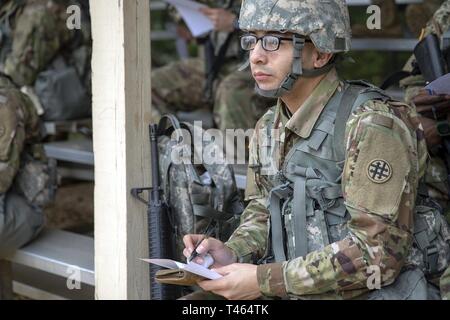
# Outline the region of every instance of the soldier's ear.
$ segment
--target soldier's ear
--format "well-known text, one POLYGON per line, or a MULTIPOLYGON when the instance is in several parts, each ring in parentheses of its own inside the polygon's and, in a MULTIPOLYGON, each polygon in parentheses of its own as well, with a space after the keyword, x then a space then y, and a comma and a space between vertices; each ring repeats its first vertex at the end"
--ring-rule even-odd
POLYGON ((313 56, 314 58, 314 62, 313 64, 315 69, 320 68, 328 64, 329 61, 333 58, 333 54, 331 53, 325 53, 319 52, 316 48, 313 56))

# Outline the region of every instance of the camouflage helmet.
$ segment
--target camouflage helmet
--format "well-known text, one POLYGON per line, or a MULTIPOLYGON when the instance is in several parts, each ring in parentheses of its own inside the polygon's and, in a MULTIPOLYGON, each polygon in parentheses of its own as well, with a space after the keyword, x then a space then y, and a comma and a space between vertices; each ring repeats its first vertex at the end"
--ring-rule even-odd
POLYGON ((349 15, 347 6, 344 0, 244 0, 241 8, 239 22, 240 29, 245 30, 275 31, 282 32, 290 32, 299 34, 305 37, 309 37, 320 52, 329 53, 345 52, 350 50, 351 40, 351 32, 349 15))
MULTIPOLYGON (((319 51, 325 53, 337 53, 349 51, 351 39, 350 19, 345 0, 243 0, 241 7, 239 22, 240 29, 248 31, 261 31, 292 32, 293 58, 291 70, 277 88, 269 90, 261 89, 256 82, 255 89, 258 94, 266 97, 277 98, 282 96, 293 88, 299 77, 316 77, 326 73, 335 67, 336 59, 332 59, 328 64, 319 68, 311 69, 302 68, 302 52, 308 37, 319 51)), ((249 64, 248 62, 241 70, 249 64)))

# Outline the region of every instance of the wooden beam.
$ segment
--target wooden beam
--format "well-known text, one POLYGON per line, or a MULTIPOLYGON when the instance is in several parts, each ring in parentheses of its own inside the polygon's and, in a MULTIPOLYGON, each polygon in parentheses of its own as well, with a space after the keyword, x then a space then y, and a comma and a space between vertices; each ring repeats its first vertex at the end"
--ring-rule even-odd
POLYGON ((0 260, 0 300, 13 300, 12 281, 12 274, 11 263, 8 261, 4 260, 0 260))
POLYGON ((149 286, 148 265, 138 259, 148 256, 147 236, 145 207, 130 196, 131 187, 150 186, 150 160, 148 132, 148 124, 150 120, 151 89, 150 84, 150 9, 148 0, 94 0, 90 2, 92 22, 93 48, 92 68, 93 74, 93 128, 95 167, 95 255, 96 299, 149 299, 149 286))

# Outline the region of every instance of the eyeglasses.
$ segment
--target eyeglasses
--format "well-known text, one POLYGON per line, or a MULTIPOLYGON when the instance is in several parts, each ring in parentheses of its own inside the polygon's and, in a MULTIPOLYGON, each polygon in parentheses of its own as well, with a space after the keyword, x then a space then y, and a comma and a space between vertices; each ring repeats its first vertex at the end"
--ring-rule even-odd
MULTIPOLYGON (((279 49, 281 41, 285 40, 286 41, 293 41, 293 38, 282 37, 278 36, 270 35, 265 35, 261 37, 257 37, 256 35, 251 34, 247 34, 240 37, 241 48, 246 51, 249 51, 254 49, 258 41, 262 39, 262 46, 264 50, 269 51, 275 51, 279 49)), ((305 39, 305 42, 312 42, 309 39, 305 39)))

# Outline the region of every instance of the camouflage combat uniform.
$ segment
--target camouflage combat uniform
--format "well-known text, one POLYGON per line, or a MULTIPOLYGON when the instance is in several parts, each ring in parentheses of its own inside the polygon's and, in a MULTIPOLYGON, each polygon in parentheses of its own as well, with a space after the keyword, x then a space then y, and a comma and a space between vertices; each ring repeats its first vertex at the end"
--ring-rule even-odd
MULTIPOLYGON (((32 88, 40 72, 45 71, 62 49, 69 45, 70 41, 74 40, 75 32, 66 27, 67 7, 73 1, 65 0, 56 0, 14 1, 10 0, 0 3, 0 97, 0 257, 5 256, 26 243, 36 236, 44 225, 44 216, 42 208, 53 199, 56 186, 56 168, 54 162, 46 158, 43 147, 39 142, 41 135, 40 120, 38 116, 39 100, 36 95, 32 95, 38 102, 32 100, 29 95, 21 92, 25 88, 32 88)), ((82 50, 72 48, 74 55, 83 55, 82 50)), ((84 68, 90 66, 86 65, 77 67, 84 68)), ((89 60, 87 53, 85 61, 89 60)))
MULTIPOLYGON (((432 20, 428 22, 426 27, 424 28, 424 32, 423 37, 432 34, 442 35, 450 26, 450 0, 446 0, 441 6, 434 14, 432 20)), ((414 75, 416 76, 411 76, 404 79, 400 82, 401 87, 405 89, 405 102, 410 103, 413 98, 418 95, 419 90, 423 88, 426 84, 424 79, 422 75, 414 75)), ((403 70, 408 71, 412 71, 411 61, 415 58, 412 56, 403 70)))
MULTIPOLYGON (((447 220, 450 223, 450 217, 449 206, 447 172, 445 165, 441 159, 433 156, 430 160, 425 177, 428 191, 430 197, 439 201, 442 207, 447 208, 446 212, 447 220)), ((430 34, 434 34, 441 35, 450 28, 450 0, 446 0, 434 14, 432 20, 430 20, 424 30, 423 36, 430 34)), ((400 82, 401 87, 405 90, 405 101, 408 103, 417 95, 421 89, 425 87, 426 83, 421 74, 407 77, 400 82)), ((450 269, 448 269, 441 278, 440 286, 442 297, 449 299, 450 291, 450 269)), ((405 67, 405 71, 412 71, 411 62, 415 57, 413 55, 405 67)))
MULTIPOLYGON (((349 214, 348 229, 344 226, 347 221, 341 221, 343 230, 337 232, 336 239, 324 246, 321 238, 327 235, 320 234, 320 229, 308 223, 308 254, 300 258, 289 254, 287 261, 259 265, 257 273, 261 291, 264 295, 284 297, 343 298, 355 297, 367 291, 368 268, 372 265, 381 266, 382 286, 392 283, 400 272, 411 247, 412 217, 418 180, 424 169, 424 143, 416 140, 416 128, 405 120, 399 111, 380 101, 371 100, 358 107, 346 124, 346 162, 342 168, 342 199, 349 214), (369 180, 367 171, 369 164, 376 159, 382 159, 392 167, 392 176, 386 181, 379 183, 369 180)), ((333 69, 314 90, 308 99, 290 119, 287 115, 285 105, 280 101, 257 122, 255 134, 251 140, 250 161, 246 196, 250 203, 242 215, 241 224, 227 243, 243 263, 264 257, 268 246, 269 216, 268 204, 272 185, 271 181, 285 165, 285 161, 294 145, 303 140, 314 143, 312 138, 320 134, 324 127, 318 119, 329 116, 327 112, 328 105, 335 95, 343 90, 345 85, 333 69), (266 134, 268 128, 280 129, 274 135, 266 134), (263 171, 266 164, 272 165, 272 172, 263 171)), ((332 160, 334 156, 330 149, 329 141, 325 141, 322 150, 315 153, 318 158, 332 160)), ((321 177, 321 166, 319 162, 311 165, 321 177)))
MULTIPOLYGON (((242 62, 238 57, 238 41, 237 36, 233 36, 225 58, 224 64, 218 78, 215 82, 215 92, 212 106, 203 99, 203 90, 205 82, 205 71, 204 60, 200 58, 191 58, 174 62, 152 71, 152 113, 153 121, 157 122, 162 114, 170 112, 202 110, 209 111, 213 106, 214 120, 220 130, 239 128, 246 129, 253 128, 257 120, 264 114, 267 103, 267 99, 257 96, 254 90, 254 82, 249 71, 237 71, 242 62)), ((214 0, 216 1, 200 1, 212 7, 227 7, 229 1, 214 0)), ((217 48, 224 40, 226 33, 220 32, 213 32, 213 37, 217 48)), ((230 10, 238 14, 241 1, 235 0, 230 10)))
POLYGON ((36 1, 7 1, 0 6, 0 15, 3 26, 2 30, 2 41, 8 40, 10 43, 2 43, 2 54, 4 59, 0 60, 2 72, 10 76, 15 83, 21 87, 27 85, 32 85, 40 71, 44 70, 59 50, 71 40, 74 34, 66 26, 66 6, 60 5, 58 1, 44 0, 38 0, 36 1))
MULTIPOLYGON (((42 156, 42 146, 37 144, 40 134, 39 119, 31 101, 23 94, 4 76, 0 76, 0 257, 4 257, 36 236, 43 226, 44 222, 44 216, 41 208, 37 205, 28 201, 24 195, 17 192, 17 188, 14 184, 15 179, 22 167, 25 154, 42 156)), ((41 179, 38 175, 35 179, 41 179)))
POLYGON ((9 76, 20 89, 30 95, 40 115, 46 120, 69 120, 77 118, 86 118, 90 115, 91 109, 90 101, 91 79, 90 61, 91 55, 91 39, 87 0, 23 0, 15 1, 10 0, 0 3, 0 71, 9 76), (80 8, 80 29, 69 29, 67 23, 71 21, 67 9, 72 3, 80 8))

